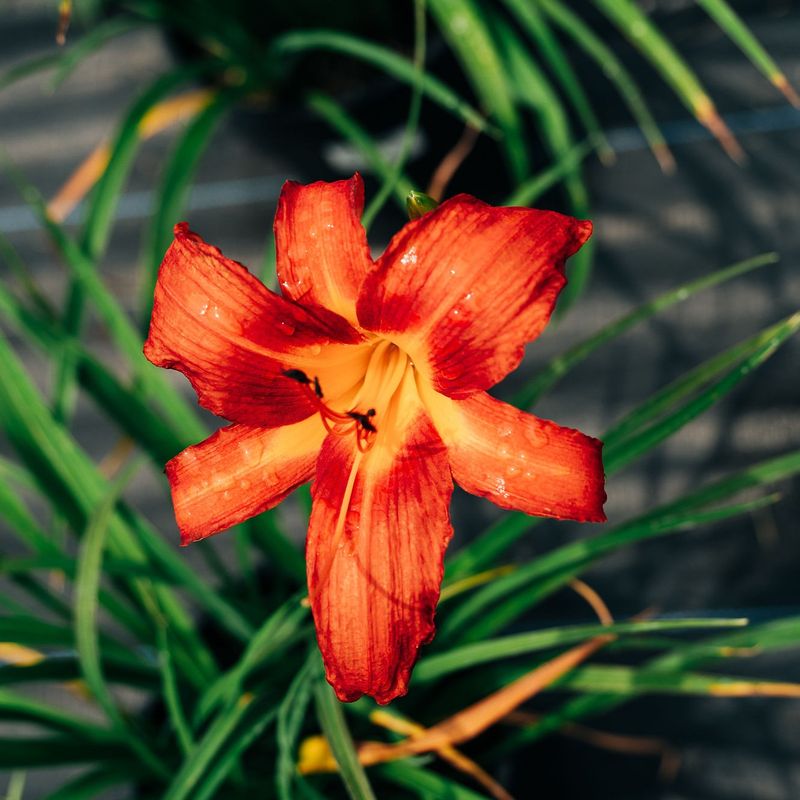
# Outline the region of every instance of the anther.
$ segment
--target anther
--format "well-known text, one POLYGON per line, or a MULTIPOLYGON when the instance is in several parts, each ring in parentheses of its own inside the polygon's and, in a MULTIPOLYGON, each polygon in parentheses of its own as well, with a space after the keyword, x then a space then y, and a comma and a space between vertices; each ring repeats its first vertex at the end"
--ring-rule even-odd
MULTIPOLYGON (((311 381, 303 371, 298 369, 286 369, 282 374, 286 377, 305 385, 311 384, 311 381)), ((315 390, 318 385, 318 379, 314 378, 315 390)))
POLYGON ((363 430, 376 433, 377 429, 369 419, 375 415, 375 409, 369 409, 366 413, 362 413, 354 411, 347 412, 347 416, 360 424, 363 430))
POLYGON ((322 400, 324 396, 321 387, 321 385, 317 376, 314 376, 313 381, 314 391, 318 399, 322 400))

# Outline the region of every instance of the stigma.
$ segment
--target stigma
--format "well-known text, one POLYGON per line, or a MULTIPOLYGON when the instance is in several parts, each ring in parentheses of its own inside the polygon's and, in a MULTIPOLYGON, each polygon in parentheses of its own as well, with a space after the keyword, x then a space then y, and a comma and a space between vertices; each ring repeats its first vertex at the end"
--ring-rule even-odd
POLYGON ((283 371, 283 376, 300 384, 306 389, 328 433, 340 436, 354 436, 358 450, 363 454, 370 450, 381 432, 385 432, 392 410, 395 395, 407 370, 412 367, 408 356, 395 345, 386 340, 378 340, 372 349, 366 367, 361 369, 350 389, 337 397, 327 398, 319 377, 296 368, 290 368, 283 371))

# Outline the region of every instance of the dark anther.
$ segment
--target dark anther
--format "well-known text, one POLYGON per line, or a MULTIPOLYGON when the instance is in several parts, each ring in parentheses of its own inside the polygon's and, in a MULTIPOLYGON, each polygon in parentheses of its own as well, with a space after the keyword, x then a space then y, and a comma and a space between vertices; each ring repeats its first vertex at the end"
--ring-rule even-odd
POLYGON ((282 374, 286 377, 296 381, 302 384, 306 385, 311 383, 311 381, 308 377, 302 370, 296 369, 289 369, 282 372, 282 374))
POLYGON ((324 396, 321 387, 318 377, 314 375, 313 383, 316 396, 321 400, 322 400, 324 396))
POLYGON ((375 415, 375 409, 369 409, 366 414, 354 411, 347 412, 348 416, 359 423, 365 431, 376 433, 377 429, 369 419, 375 415))

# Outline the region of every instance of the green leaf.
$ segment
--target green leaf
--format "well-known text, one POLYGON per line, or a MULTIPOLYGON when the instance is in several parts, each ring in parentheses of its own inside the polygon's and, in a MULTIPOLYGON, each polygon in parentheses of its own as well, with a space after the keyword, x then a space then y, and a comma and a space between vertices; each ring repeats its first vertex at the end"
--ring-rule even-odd
MULTIPOLYGON (((602 437, 605 442, 604 462, 607 475, 626 465, 677 431, 720 399, 758 365, 768 358, 780 345, 800 327, 800 314, 795 314, 702 364, 652 396, 614 426, 602 437), (721 378, 712 380, 730 366, 729 372, 721 378), (688 399, 702 387, 706 388, 693 399, 688 399)), ((449 579, 458 578, 486 568, 518 539, 542 520, 511 512, 490 527, 449 562, 447 573, 449 579)))
POLYGON ((372 169, 383 181, 386 185, 392 185, 396 202, 405 209, 405 199, 413 187, 409 179, 402 174, 395 178, 392 165, 384 158, 370 134, 357 123, 337 101, 322 93, 312 93, 307 100, 309 107, 322 118, 335 130, 357 148, 369 163, 372 169))
POLYGON ((279 800, 293 800, 292 788, 297 775, 297 743, 314 689, 314 682, 318 677, 318 654, 313 646, 303 666, 290 685, 278 710, 276 737, 276 742, 278 751, 275 776, 276 789, 279 800))
POLYGON ((506 206, 532 206, 540 196, 567 177, 573 175, 583 160, 594 149, 587 141, 576 145, 566 153, 557 157, 555 163, 534 176, 519 184, 502 204, 506 206))
POLYGON ((107 729, 70 713, 6 689, 0 688, 0 718, 7 720, 21 720, 34 722, 38 725, 71 735, 84 740, 86 746, 98 741, 114 740, 114 734, 107 729))
POLYGON ((739 627, 746 624, 746 619, 730 619, 705 618, 701 619, 684 619, 621 623, 610 625, 577 625, 549 628, 542 630, 479 641, 475 643, 456 647, 439 654, 427 656, 419 661, 414 672, 414 682, 420 684, 432 682, 459 670, 472 668, 478 665, 496 660, 569 645, 592 637, 609 633, 636 636, 644 633, 706 629, 718 627, 739 627))
MULTIPOLYGON (((584 218, 590 215, 588 193, 581 171, 580 162, 573 162, 570 157, 575 145, 566 112, 560 99, 551 87, 547 78, 532 58, 515 30, 498 17, 495 21, 495 33, 505 60, 505 70, 514 91, 517 102, 534 111, 545 148, 551 157, 565 166, 564 183, 572 212, 575 216, 584 218)), ((558 311, 563 314, 586 286, 591 269, 593 244, 591 238, 570 261, 570 282, 560 297, 558 311)))
POLYGON ((686 300, 700 292, 767 265, 776 263, 780 259, 776 253, 769 252, 736 263, 695 280, 681 285, 636 308, 632 311, 605 326, 599 331, 555 358, 517 393, 509 401, 521 408, 530 408, 564 376, 601 346, 617 338, 633 327, 678 303, 686 300))
MULTIPOLYGON (((413 86, 417 80, 417 74, 413 62, 387 48, 345 33, 329 30, 306 29, 290 32, 277 37, 272 41, 270 57, 279 61, 291 54, 318 49, 340 53, 373 65, 399 80, 413 86)), ((426 97, 480 131, 491 131, 484 117, 446 85, 429 73, 423 73, 422 84, 426 97)))
POLYGON ((724 0, 696 0, 699 4, 739 48, 759 71, 786 95, 790 102, 796 107, 800 107, 800 100, 783 72, 729 3, 724 0))
POLYGON ((162 681, 162 694, 171 724, 184 757, 190 755, 194 745, 191 731, 182 707, 178 683, 173 664, 173 659, 170 648, 169 634, 166 628, 162 626, 158 633, 158 658, 162 681))
POLYGON ((403 177, 403 170, 412 149, 414 138, 418 132, 423 93, 423 80, 425 73, 426 35, 426 0, 414 0, 414 49, 413 60, 415 75, 411 98, 399 154, 379 189, 362 214, 362 224, 367 231, 378 213, 403 177))
POLYGON ((402 760, 383 764, 375 768, 376 773, 385 779, 408 790, 424 800, 439 798, 450 800, 485 800, 486 796, 475 792, 438 773, 427 770, 409 760, 402 760))
POLYGON ((139 759, 156 774, 166 778, 170 773, 169 768, 150 748, 140 734, 131 727, 118 708, 104 677, 101 661, 97 628, 98 592, 100 584, 103 552, 110 523, 119 495, 141 465, 134 461, 121 475, 107 493, 90 519, 81 545, 75 589, 75 640, 83 675, 88 687, 121 738, 125 740, 139 759))
POLYGON ((717 113, 713 103, 695 73, 677 51, 668 39, 633 0, 594 0, 594 4, 603 13, 655 68, 689 110, 719 138, 732 157, 737 158, 741 156, 740 150, 717 113))
POLYGON ((511 175, 516 183, 525 178, 529 169, 528 155, 522 126, 506 71, 500 57, 498 44, 494 41, 477 5, 470 0, 429 0, 430 9, 443 35, 459 60, 483 106, 489 110, 503 133, 503 146, 511 175))
POLYGON ((218 92, 211 103, 194 118, 176 144, 163 170, 160 188, 155 194, 155 206, 145 239, 139 303, 142 325, 146 327, 150 318, 157 275, 159 266, 172 237, 172 229, 182 213, 189 195, 190 186, 202 156, 227 112, 240 95, 236 91, 218 92))
POLYGON ((585 570, 602 555, 623 545, 674 532, 684 531, 755 510, 776 501, 774 496, 702 512, 694 510, 675 514, 668 506, 606 532, 593 539, 581 540, 559 548, 495 581, 465 600, 448 616, 440 627, 440 639, 461 630, 460 640, 474 641, 495 633, 585 570), (491 610, 487 610, 493 603, 501 603, 491 610))
POLYGON ((265 704, 253 703, 247 715, 234 732, 220 756, 214 761, 203 779, 202 783, 191 796, 193 800, 208 800, 215 796, 216 790, 234 768, 243 754, 264 732, 269 725, 275 720, 277 712, 274 708, 266 708, 265 704))
POLYGON ((647 105, 646 101, 633 77, 610 47, 576 14, 565 5, 557 0, 536 0, 548 17, 590 57, 615 86, 629 109, 664 172, 672 172, 675 166, 673 157, 664 138, 647 105))
POLYGON ((105 790, 112 786, 123 783, 129 783, 135 776, 129 771, 117 769, 112 769, 108 766, 104 766, 98 769, 83 774, 68 782, 46 797, 45 800, 88 800, 96 797, 105 790))
MULTIPOLYGON (((93 263, 59 225, 49 217, 45 204, 39 192, 12 166, 6 161, 6 167, 17 185, 23 197, 37 216, 67 265, 74 280, 80 283, 83 291, 93 303, 104 322, 115 344, 126 358, 134 374, 149 397, 154 398, 166 413, 172 426, 190 441, 196 441, 205 437, 206 430, 197 417, 195 411, 167 381, 162 371, 147 362, 142 353, 142 341, 138 333, 117 301, 101 281, 93 263)), ((68 338, 74 335, 69 327, 65 327, 68 338)))
POLYGON ((505 5, 536 46, 571 103, 588 134, 590 139, 595 145, 602 160, 608 163, 613 161, 615 155, 603 132, 589 100, 563 49, 536 4, 525 0, 502 0, 505 5))
POLYGON ((198 742, 190 756, 186 758, 163 794, 163 800, 184 800, 196 797, 195 790, 204 773, 229 739, 239 723, 243 720, 252 701, 249 697, 242 696, 239 701, 224 710, 211 724, 203 737, 198 742))
POLYGON ((246 648, 236 664, 207 687, 197 703, 193 722, 195 727, 201 724, 212 711, 221 703, 234 703, 241 694, 244 683, 254 669, 268 664, 271 660, 284 654, 287 647, 304 638, 308 631, 305 624, 309 615, 308 608, 300 604, 300 599, 298 595, 291 597, 268 617, 257 631, 250 637, 246 648))
POLYGON ((362 766, 359 761, 351 735, 347 725, 341 705, 330 686, 322 678, 321 662, 318 662, 318 677, 314 687, 314 693, 317 716, 321 728, 339 768, 339 773, 352 800, 375 800, 375 796, 362 766))
POLYGON ((655 395, 646 403, 607 433, 605 437, 604 464, 608 475, 627 465, 636 458, 654 447, 694 419, 727 394, 751 372, 770 357, 791 336, 800 328, 800 313, 796 313, 750 340, 749 354, 721 378, 713 381, 698 395, 675 410, 671 410, 687 396, 695 386, 705 384, 718 367, 715 361, 681 379, 655 395), (666 416, 658 417, 664 411, 666 416))

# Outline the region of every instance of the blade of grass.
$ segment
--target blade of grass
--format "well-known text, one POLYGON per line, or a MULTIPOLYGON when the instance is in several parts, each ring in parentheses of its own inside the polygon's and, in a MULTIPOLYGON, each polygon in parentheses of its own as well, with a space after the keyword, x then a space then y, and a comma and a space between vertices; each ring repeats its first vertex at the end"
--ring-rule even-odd
POLYGON ((7 720, 20 720, 32 722, 57 732, 62 732, 83 740, 85 747, 99 741, 114 741, 115 735, 108 729, 68 712, 0 687, 0 718, 7 720))
POLYGON ((731 158, 740 163, 744 158, 744 154, 736 140, 717 111, 712 101, 694 72, 669 41, 632 0, 593 0, 594 4, 642 54, 662 76, 693 115, 714 135, 731 158))
POLYGON ((446 798, 450 800, 485 800, 485 795, 477 793, 437 773, 427 770, 407 759, 405 760, 386 763, 375 768, 376 773, 385 779, 413 793, 424 800, 432 798, 446 798))
POLYGON ((606 138, 589 100, 568 58, 536 3, 523 0, 502 0, 504 4, 536 46, 571 103, 590 139, 596 147, 600 160, 607 164, 614 163, 615 153, 606 138))
POLYGON ((440 628, 440 639, 444 640, 451 635, 457 635, 460 641, 478 641, 481 637, 492 635, 510 623, 531 607, 562 587, 596 561, 600 556, 623 545, 670 533, 684 531, 746 513, 775 502, 775 495, 704 512, 694 510, 682 513, 672 513, 668 506, 662 513, 652 513, 623 525, 593 539, 572 543, 554 551, 483 588, 462 602, 444 621, 440 628), (500 605, 489 609, 495 602, 500 605))
POLYGON ((138 307, 142 326, 146 328, 149 323, 158 269, 164 254, 171 240, 173 226, 179 219, 188 198, 190 187, 201 158, 225 116, 239 96, 236 92, 218 92, 212 101, 200 111, 177 142, 163 170, 160 188, 156 193, 151 223, 146 232, 143 256, 138 307))
POLYGON ((171 724, 182 753, 186 757, 190 755, 194 746, 193 737, 182 707, 178 682, 174 669, 169 639, 169 634, 166 628, 162 626, 158 633, 158 660, 162 681, 162 694, 171 724))
POLYGON ((332 689, 322 678, 321 661, 318 661, 318 675, 314 688, 315 706, 319 723, 339 768, 339 773, 352 800, 375 800, 375 796, 365 772, 360 762, 340 704, 332 689))
MULTIPOLYGON (((563 180, 572 213, 581 219, 589 216, 588 192, 581 171, 580 163, 570 164, 570 154, 575 145, 566 112, 559 98, 550 86, 547 78, 530 55, 517 33, 499 18, 495 22, 495 33, 505 58, 505 67, 519 103, 531 109, 535 114, 545 147, 552 158, 568 167, 563 180)), ((570 261, 570 282, 559 298, 559 313, 564 313, 586 286, 591 271, 593 243, 591 238, 570 261)))
POLYGON ((121 783, 127 783, 131 781, 133 774, 119 769, 111 769, 105 765, 98 769, 85 773, 70 781, 46 796, 45 800, 88 800, 96 797, 109 788, 121 783))
POLYGON ((532 206, 540 196, 568 176, 574 174, 576 167, 592 152, 593 148, 588 142, 583 142, 576 145, 564 155, 558 156, 556 162, 536 175, 518 185, 502 204, 508 206, 532 206))
MULTIPOLYGON (((57 423, 44 405, 39 394, 4 339, 0 335, 0 366, 6 379, 0 382, 0 423, 9 441, 43 488, 45 495, 70 522, 76 530, 82 530, 93 511, 105 495, 107 484, 67 432, 57 423)), ((193 623, 170 589, 162 586, 151 587, 142 579, 132 578, 129 585, 148 616, 160 607, 157 615, 166 614, 175 632, 180 635, 182 644, 190 650, 181 652, 182 665, 188 678, 201 684, 216 672, 213 658, 198 638, 193 623)), ((144 554, 132 531, 119 515, 114 515, 109 543, 113 554, 142 561, 144 554)), ((203 585, 204 592, 197 594, 200 600, 215 616, 227 604, 203 585)), ((167 547, 161 558, 166 569, 185 573, 186 567, 167 547)), ((225 608, 226 623, 236 622, 235 609, 225 608)), ((139 525, 146 533, 148 527, 139 525)))
POLYGON ((75 588, 75 640, 83 676, 89 689, 117 733, 131 748, 136 757, 155 774, 165 778, 171 774, 169 768, 150 748, 138 731, 134 730, 119 710, 103 674, 97 629, 98 593, 101 578, 102 558, 111 519, 119 496, 127 484, 141 466, 140 462, 133 462, 112 486, 90 519, 81 544, 75 588))
MULTIPOLYGON (((604 459, 607 475, 623 466, 639 454, 652 447, 700 414, 742 379, 800 327, 800 314, 796 314, 705 362, 677 381, 669 385, 641 404, 602 437, 615 458, 610 462, 604 459), (710 380, 727 368, 731 368, 727 375, 709 384, 710 380), (704 385, 706 389, 691 402, 686 399, 704 385), (673 408, 660 422, 653 421, 673 408)), ((542 521, 520 514, 507 514, 448 562, 447 574, 449 579, 455 579, 486 568, 521 536, 542 521)))
MULTIPOLYGON (((289 55, 319 49, 343 54, 370 64, 413 87, 417 80, 417 74, 412 61, 387 48, 348 34, 330 30, 307 29, 290 32, 277 37, 272 41, 270 57, 279 61, 289 55)), ((428 98, 463 121, 482 131, 493 133, 493 128, 487 124, 486 118, 460 97, 448 86, 429 73, 423 73, 422 81, 423 91, 428 98)))
POLYGON ((779 258, 775 252, 769 252, 739 262, 677 287, 640 306, 602 328, 599 332, 589 337, 555 358, 517 393, 513 397, 510 402, 521 408, 530 408, 567 373, 602 345, 618 337, 633 327, 672 306, 688 299, 700 292, 767 265, 777 263, 779 258))
POLYGON ((252 709, 231 737, 231 742, 223 752, 211 766, 204 777, 201 785, 197 786, 191 800, 209 800, 216 795, 216 790, 234 768, 243 754, 264 732, 276 718, 276 711, 273 707, 262 711, 263 707, 253 703, 252 709))
POLYGON ((244 718, 252 701, 252 697, 243 695, 237 702, 222 712, 209 727, 206 733, 198 742, 191 755, 184 761, 163 795, 163 800, 185 800, 190 797, 195 797, 193 793, 204 773, 239 724, 244 718))
MULTIPOLYGON (((6 160, 6 167, 26 201, 34 211, 70 270, 71 274, 82 286, 86 296, 90 298, 107 327, 114 342, 127 359, 134 374, 147 394, 158 401, 176 431, 180 431, 188 441, 196 441, 205 437, 206 431, 191 407, 164 377, 160 371, 147 362, 141 351, 142 343, 140 336, 117 301, 100 280, 92 262, 62 228, 49 217, 41 194, 6 160)), ((65 325, 68 336, 74 336, 65 325)))
POLYGON ((717 627, 740 627, 746 624, 746 619, 728 619, 708 618, 696 619, 658 620, 639 622, 619 623, 611 625, 579 625, 558 627, 482 641, 453 648, 445 652, 425 657, 415 666, 414 681, 419 684, 430 683, 462 669, 470 669, 478 665, 496 660, 569 645, 605 633, 636 636, 644 633, 710 629, 717 627))
MULTIPOLYGON (((751 355, 681 408, 665 417, 622 438, 618 432, 614 435, 606 435, 606 447, 604 453, 604 464, 609 474, 629 464, 636 458, 663 441, 709 408, 727 394, 751 372, 773 355, 778 348, 800 328, 800 311, 777 325, 751 355)), ((660 401, 654 406, 672 405, 678 391, 672 389, 663 393, 660 401)))
POLYGON ((414 0, 414 44, 413 61, 415 76, 404 132, 399 153, 386 178, 362 215, 362 223, 367 231, 377 215, 402 178, 404 167, 410 155, 419 124, 423 93, 423 77, 425 73, 426 38, 426 0, 414 0))
POLYGON ((275 775, 275 785, 279 800, 293 800, 293 785, 297 776, 297 744, 305 716, 313 695, 314 683, 318 676, 317 666, 318 654, 312 649, 303 666, 290 685, 278 709, 276 734, 277 756, 275 775))
POLYGON ((800 97, 791 85, 783 72, 729 3, 724 0, 697 0, 698 3, 740 49, 757 69, 780 90, 791 104, 796 108, 800 108, 800 97))
POLYGON ((307 98, 308 106, 342 136, 357 148, 369 163, 373 171, 381 178, 385 185, 392 185, 396 203, 404 209, 406 196, 414 188, 409 179, 404 175, 394 178, 392 165, 384 158, 370 134, 358 124, 337 101, 322 93, 313 93, 307 98))
MULTIPOLYGON (((80 243, 79 251, 88 272, 96 277, 97 266, 107 245, 117 206, 137 151, 140 139, 140 125, 146 114, 165 96, 187 80, 196 71, 192 68, 180 68, 159 76, 132 105, 121 124, 111 149, 107 165, 92 194, 80 243)), ((58 419, 68 419, 75 400, 75 362, 66 354, 57 367, 53 405, 58 419)), ((84 297, 90 293, 84 283, 85 277, 73 275, 68 292, 63 320, 64 328, 70 336, 80 337, 84 313, 84 297)))
MULTIPOLYGON (((691 644, 674 647, 671 652, 652 659, 641 669, 646 678, 651 673, 657 674, 665 670, 673 673, 692 665, 700 653, 702 658, 707 654, 709 645, 715 645, 720 648, 740 645, 749 646, 754 644, 766 647, 771 646, 770 633, 778 629, 778 646, 795 645, 800 631, 800 618, 795 617, 784 621, 749 627, 745 631, 721 636, 699 644, 691 644)), ((555 711, 543 716, 536 724, 508 736, 501 747, 497 749, 497 753, 510 752, 525 744, 529 744, 561 728, 565 723, 609 711, 624 702, 625 697, 617 694, 593 693, 571 699, 555 711)))
POLYGON ((671 152, 635 80, 612 49, 575 13, 565 5, 555 0, 537 0, 545 14, 591 58, 614 85, 630 111, 664 173, 672 173, 675 168, 675 162, 671 152))
POLYGON ((300 604, 299 595, 290 598, 271 614, 250 638, 244 652, 235 665, 206 688, 196 705, 193 723, 195 727, 199 726, 220 703, 232 703, 241 695, 244 682, 255 668, 266 665, 272 659, 280 655, 291 644, 303 638, 307 631, 304 624, 308 616, 308 609, 300 604))
POLYGON ((511 88, 498 51, 498 47, 482 17, 479 8, 470 0, 428 0, 431 13, 436 20, 443 35, 461 64, 483 106, 490 111, 503 135, 502 144, 511 177, 516 182, 523 180, 529 171, 529 160, 521 120, 518 113, 511 88))

